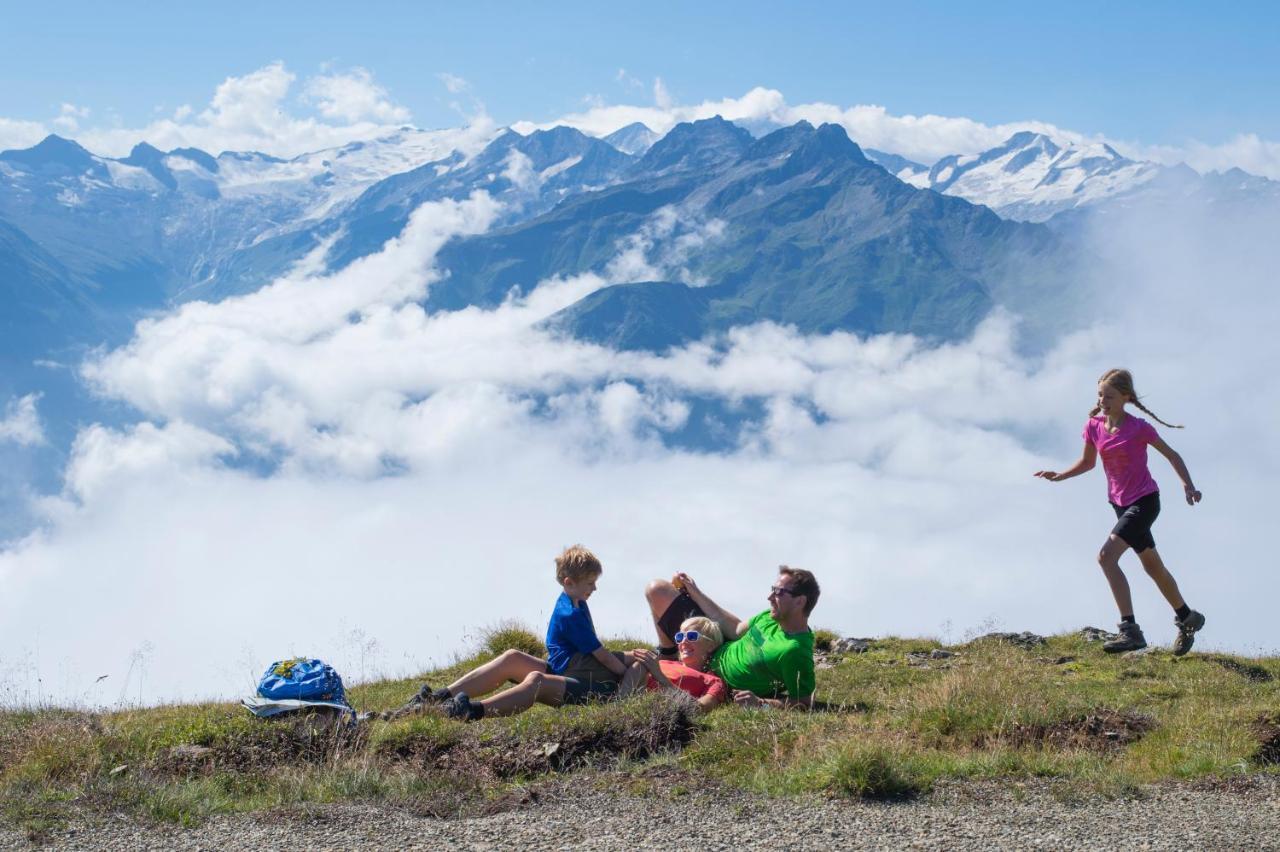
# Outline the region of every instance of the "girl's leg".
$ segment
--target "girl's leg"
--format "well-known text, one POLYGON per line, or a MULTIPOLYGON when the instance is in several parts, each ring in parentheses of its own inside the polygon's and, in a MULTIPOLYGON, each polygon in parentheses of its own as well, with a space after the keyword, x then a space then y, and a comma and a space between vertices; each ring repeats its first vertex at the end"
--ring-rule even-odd
POLYGON ((1185 602, 1181 594, 1176 581, 1168 571, 1155 547, 1150 547, 1137 554, 1145 570, 1155 583, 1169 604, 1175 611, 1184 606, 1185 602))
POLYGON ((471 695, 484 695, 506 682, 521 682, 531 673, 542 673, 546 671, 546 662, 523 652, 510 648, 491 661, 476 668, 449 685, 448 690, 455 695, 461 692, 471 695))
POLYGON ((1114 598, 1122 618, 1134 615, 1130 588, 1126 578, 1119 566, 1119 559, 1129 545, 1117 536, 1111 535, 1098 553, 1098 562, 1110 586, 1114 598))
POLYGON ((505 716, 516 715, 527 710, 536 702, 559 707, 563 701, 565 686, 564 678, 539 672, 530 672, 519 684, 482 701, 485 716, 505 716))

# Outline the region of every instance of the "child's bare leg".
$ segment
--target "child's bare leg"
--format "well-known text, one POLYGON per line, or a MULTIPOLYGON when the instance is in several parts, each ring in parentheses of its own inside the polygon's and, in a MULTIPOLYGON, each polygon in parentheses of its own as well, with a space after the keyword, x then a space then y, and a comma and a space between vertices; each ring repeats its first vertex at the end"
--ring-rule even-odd
POLYGON ((1155 583, 1170 605, 1177 610, 1186 604, 1175 580, 1164 564, 1155 547, 1151 547, 1137 554, 1145 570, 1155 583))
POLYGON ((640 663, 633 663, 627 670, 620 682, 618 692, 618 698, 625 698, 643 690, 647 679, 647 669, 640 663))
POLYGON ((1118 559, 1129 546, 1117 536, 1111 535, 1098 554, 1098 562, 1109 584, 1121 616, 1132 616, 1134 612, 1129 584, 1119 566, 1118 559))
POLYGON ((510 648, 494 659, 476 668, 449 685, 448 689, 453 694, 463 692, 470 696, 483 695, 508 682, 521 682, 532 672, 544 673, 546 669, 545 661, 523 652, 510 648))
POLYGON ((557 706, 563 703, 565 684, 564 678, 539 672, 530 672, 515 686, 482 701, 485 709, 485 716, 505 716, 516 715, 527 710, 536 702, 557 706))

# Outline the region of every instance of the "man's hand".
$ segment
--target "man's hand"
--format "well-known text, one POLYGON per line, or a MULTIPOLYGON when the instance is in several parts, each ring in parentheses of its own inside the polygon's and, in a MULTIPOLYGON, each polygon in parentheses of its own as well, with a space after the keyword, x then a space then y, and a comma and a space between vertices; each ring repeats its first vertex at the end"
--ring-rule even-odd
POLYGON ((734 701, 737 706, 747 708, 758 708, 768 706, 764 700, 747 690, 735 690, 733 694, 734 701))
POLYGON ((678 572, 671 578, 672 585, 676 588, 692 595, 701 592, 695 581, 687 574, 683 572, 678 572))

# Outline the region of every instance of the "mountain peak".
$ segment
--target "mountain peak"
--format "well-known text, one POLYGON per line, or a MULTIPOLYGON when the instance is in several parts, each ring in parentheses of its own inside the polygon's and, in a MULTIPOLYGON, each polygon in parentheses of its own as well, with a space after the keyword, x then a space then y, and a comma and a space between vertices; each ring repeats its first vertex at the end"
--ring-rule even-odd
POLYGON ((165 155, 158 149, 144 141, 135 145, 128 157, 118 161, 122 164, 143 168, 163 185, 172 190, 177 188, 177 182, 173 175, 164 164, 165 155))
POLYGON ((660 135, 641 122, 635 122, 604 136, 603 141, 624 153, 636 156, 642 155, 660 139, 660 135))
POLYGON ((77 173, 102 168, 100 161, 75 141, 51 134, 34 146, 27 149, 11 150, 0 153, 0 159, 21 164, 33 168, 53 168, 77 173))
POLYGON ((652 146, 637 165, 638 170, 655 172, 704 168, 739 159, 754 141, 748 131, 717 115, 706 119, 678 124, 664 137, 652 146))
POLYGON ((823 158, 853 160, 866 163, 866 158, 861 149, 850 139, 842 126, 828 123, 815 129, 809 122, 802 120, 793 125, 779 129, 755 141, 744 156, 751 159, 758 159, 788 155, 798 155, 808 163, 823 158))

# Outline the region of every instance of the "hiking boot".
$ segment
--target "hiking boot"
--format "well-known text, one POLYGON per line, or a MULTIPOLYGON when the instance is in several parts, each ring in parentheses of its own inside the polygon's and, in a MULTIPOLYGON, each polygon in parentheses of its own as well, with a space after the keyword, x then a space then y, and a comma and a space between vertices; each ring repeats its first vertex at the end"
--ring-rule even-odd
POLYGON ((421 712, 429 707, 441 704, 447 700, 442 694, 443 690, 433 690, 429 683, 424 683, 416 694, 411 697, 405 704, 395 710, 383 711, 380 715, 381 720, 393 720, 421 712))
POLYGON ((465 693, 460 692, 440 705, 447 718, 463 721, 473 721, 479 718, 482 711, 481 706, 473 703, 465 693))
POLYGON ((1175 617, 1175 625, 1178 630, 1178 634, 1174 641, 1172 653, 1176 656, 1183 656, 1193 647, 1196 632, 1200 630, 1205 624, 1205 617, 1199 611, 1191 610, 1185 619, 1179 619, 1175 617))
POLYGON ((1116 653, 1140 650, 1148 645, 1140 627, 1135 622, 1121 622, 1119 626, 1119 636, 1104 643, 1103 650, 1108 653, 1116 653))

